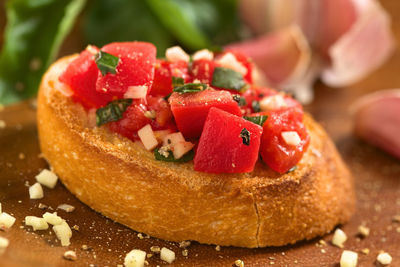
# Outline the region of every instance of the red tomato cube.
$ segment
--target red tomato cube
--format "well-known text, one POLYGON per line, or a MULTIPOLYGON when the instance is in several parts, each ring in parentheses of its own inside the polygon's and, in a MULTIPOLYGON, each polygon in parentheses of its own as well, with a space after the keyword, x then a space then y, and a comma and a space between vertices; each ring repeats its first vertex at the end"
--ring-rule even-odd
POLYGON ((263 129, 258 125, 224 111, 217 108, 210 108, 198 146, 194 160, 194 170, 199 171, 213 173, 241 173, 253 171, 255 164, 258 159, 258 155, 260 144, 260 140, 263 129))
POLYGON ((300 161, 310 142, 310 138, 302 121, 303 119, 303 114, 301 109, 295 108, 277 111, 267 112, 268 117, 263 126, 263 133, 261 139, 261 143, 260 152, 262 159, 271 169, 280 173, 285 173, 293 167, 300 161), (298 145, 290 145, 286 143, 282 136, 282 133, 287 131, 296 131, 301 140, 298 145))
POLYGON ((186 138, 196 138, 200 136, 207 116, 209 111, 213 106, 235 115, 241 116, 241 111, 237 102, 234 101, 232 96, 228 91, 205 90, 197 93, 188 93, 182 94, 175 92, 170 96, 169 101, 174 118, 178 128, 186 138))
POLYGON ((212 81, 214 70, 215 66, 216 68, 216 64, 214 61, 203 59, 199 59, 201 60, 197 60, 192 63, 191 71, 191 75, 193 80, 198 80, 202 83, 209 84, 210 86, 212 81))
POLYGON ((174 62, 170 62, 163 60, 157 60, 155 67, 154 80, 149 94, 155 96, 165 96, 171 93, 173 88, 172 83, 172 76, 179 77, 183 78, 185 82, 189 82, 188 67, 187 62, 183 61, 174 62))
POLYGON ((144 127, 147 124, 151 124, 152 120, 144 115, 148 108, 144 105, 144 100, 135 100, 126 110, 123 114, 123 118, 118 121, 112 122, 109 123, 109 127, 111 131, 116 132, 132 140, 138 140, 137 131, 144 127))
POLYGON ((100 71, 98 71, 98 77, 96 85, 97 92, 105 92, 122 99, 129 86, 147 86, 150 88, 152 84, 154 76, 154 70, 156 59, 156 49, 154 45, 146 42, 123 42, 121 43, 112 43, 104 46, 101 50, 120 58, 119 62, 116 68, 116 74, 108 73, 103 76, 100 71))
POLYGON ((95 53, 99 50, 97 48, 92 46, 91 48, 92 52, 87 49, 80 53, 80 55, 70 63, 64 72, 60 75, 59 80, 64 83, 70 86, 71 89, 74 93, 73 97, 75 101, 79 102, 88 108, 98 108, 107 104, 112 98, 112 96, 104 93, 100 93, 96 91, 96 82, 98 75, 98 70, 94 59, 93 50, 95 53))

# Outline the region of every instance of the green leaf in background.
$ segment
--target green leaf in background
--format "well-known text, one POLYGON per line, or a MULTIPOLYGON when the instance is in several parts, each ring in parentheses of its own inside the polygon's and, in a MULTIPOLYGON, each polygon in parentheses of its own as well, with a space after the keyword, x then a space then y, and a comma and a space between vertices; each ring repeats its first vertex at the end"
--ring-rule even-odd
POLYGON ((199 27, 198 28, 195 21, 196 17, 196 13, 192 12, 192 1, 166 0, 146 0, 152 10, 175 37, 182 43, 186 46, 196 50, 199 49, 210 46, 209 38, 203 33, 199 27))
POLYGON ((192 51, 207 47, 211 48, 215 45, 221 45, 238 39, 239 35, 238 31, 240 27, 237 11, 237 0, 146 0, 149 6, 163 23, 176 38, 181 43, 187 48, 192 51))
POLYGON ((0 56, 0 103, 7 104, 20 100, 34 96, 36 94, 40 80, 44 72, 55 58, 64 39, 71 29, 78 14, 79 14, 86 2, 85 0, 8 0, 6 3, 7 23, 3 47, 0 56))
POLYGON ((175 39, 152 12, 147 5, 145 1, 141 0, 97 0, 91 2, 88 7, 88 11, 85 15, 84 28, 84 33, 88 43, 96 45, 100 47, 108 43, 118 41, 132 41, 136 40, 154 43, 157 47, 159 56, 164 55, 165 49, 175 44, 175 39))
POLYGON ((178 43, 191 52, 206 47, 212 49, 218 45, 222 45, 239 39, 240 24, 237 12, 237 0, 111 0, 98 0, 90 2, 84 23, 84 34, 88 42, 100 47, 110 42, 117 41, 131 41, 135 40, 152 42, 158 47, 158 56, 164 56, 165 49, 178 43))

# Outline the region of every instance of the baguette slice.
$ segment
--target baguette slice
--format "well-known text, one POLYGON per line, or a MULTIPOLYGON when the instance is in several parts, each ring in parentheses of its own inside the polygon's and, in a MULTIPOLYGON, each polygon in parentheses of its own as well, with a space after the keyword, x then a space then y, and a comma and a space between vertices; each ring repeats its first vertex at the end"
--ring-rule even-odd
POLYGON ((309 115, 305 115, 305 124, 311 136, 311 143, 295 171, 282 175, 272 171, 259 161, 252 173, 240 174, 210 174, 193 171, 193 163, 173 163, 156 161, 152 153, 146 151, 142 145, 111 132, 105 127, 94 127, 92 117, 84 108, 62 93, 63 89, 58 77, 75 56, 69 56, 61 59, 52 65, 42 80, 38 100, 38 125, 41 149, 44 155, 64 184, 75 196, 95 210, 112 219, 133 229, 158 238, 174 241, 193 240, 203 243, 228 246, 253 247, 279 246, 322 235, 330 231, 338 224, 346 222, 353 212, 355 199, 351 176, 327 134, 309 115))

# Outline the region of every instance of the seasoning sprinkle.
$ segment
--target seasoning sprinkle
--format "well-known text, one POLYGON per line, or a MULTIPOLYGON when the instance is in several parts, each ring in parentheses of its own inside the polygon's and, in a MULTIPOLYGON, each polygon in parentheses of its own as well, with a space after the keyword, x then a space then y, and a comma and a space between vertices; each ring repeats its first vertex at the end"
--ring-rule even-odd
POLYGON ((239 136, 239 137, 243 139, 242 140, 243 144, 249 146, 250 144, 250 132, 245 128, 243 128, 239 136))

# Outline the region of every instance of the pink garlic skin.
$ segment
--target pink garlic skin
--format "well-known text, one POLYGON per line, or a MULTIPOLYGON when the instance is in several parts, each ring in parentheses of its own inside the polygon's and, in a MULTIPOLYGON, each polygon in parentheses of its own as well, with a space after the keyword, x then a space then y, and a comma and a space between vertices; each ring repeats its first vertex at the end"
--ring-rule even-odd
MULTIPOLYGON (((274 36, 276 31, 284 29, 294 24, 299 26, 313 51, 312 55, 313 61, 319 61, 319 70, 314 69, 305 73, 312 73, 311 77, 320 77, 325 84, 332 87, 344 87, 359 81, 381 66, 392 54, 394 50, 395 43, 391 28, 390 18, 377 0, 239 0, 239 10, 242 19, 251 31, 257 36, 267 39, 269 34, 274 36)), ((272 82, 279 85, 288 79, 283 76, 289 75, 288 61, 293 63, 296 59, 289 51, 288 56, 282 60, 283 66, 273 71, 270 67, 264 66, 260 67, 272 82)), ((288 48, 284 46, 286 42, 280 41, 281 49, 265 45, 265 49, 274 50, 267 53, 268 57, 259 56, 261 52, 253 53, 253 60, 258 61, 264 61, 264 65, 268 64, 264 59, 272 59, 276 61, 276 57, 272 55, 274 51, 278 54, 288 48)), ((302 88, 295 85, 289 89, 295 93, 302 88)), ((256 47, 257 51, 261 50, 261 42, 256 47)), ((310 87, 314 81, 306 82, 310 87)), ((251 52, 250 42, 247 50, 251 52)), ((299 81, 310 80, 298 78, 299 81)))
POLYGON ((343 34, 349 30, 357 18, 357 11, 353 0, 239 0, 239 10, 241 18, 253 33, 257 36, 283 29, 293 24, 299 25, 313 48, 314 48, 323 55, 325 59, 329 59, 329 47, 339 39, 343 34))
POLYGON ((393 54, 395 43, 393 35, 390 28, 391 23, 390 18, 386 12, 379 3, 371 0, 353 0, 359 14, 357 20, 348 31, 335 42, 328 50, 331 63, 324 68, 321 74, 321 78, 324 83, 332 87, 340 87, 352 84, 360 80, 378 68, 393 54))
POLYGON ((312 53, 306 38, 300 28, 296 24, 265 35, 262 35, 257 38, 231 44, 225 47, 228 49, 239 51, 253 59, 257 69, 261 71, 267 84, 286 91, 290 91, 295 93, 296 98, 304 104, 312 102, 313 97, 312 84, 320 72, 320 61, 312 57, 312 53))
POLYGON ((373 93, 360 98, 352 105, 351 109, 354 119, 354 127, 356 135, 370 143, 386 151, 396 157, 400 159, 400 89, 395 89, 391 90, 384 90, 373 93))
POLYGON ((260 36, 257 38, 238 43, 230 44, 224 48, 239 51, 252 58, 254 62, 264 73, 270 83, 275 85, 283 82, 290 77, 295 70, 298 64, 306 64, 308 66, 310 58, 310 52, 308 47, 305 48, 299 44, 298 38, 303 38, 293 33, 294 29, 289 27, 282 30, 266 35, 260 36), (303 53, 307 54, 304 62, 300 62, 303 53))
POLYGON ((304 3, 301 11, 299 15, 301 28, 306 32, 314 30, 315 32, 308 36, 311 43, 323 58, 329 62, 329 50, 332 45, 351 28, 357 18, 357 11, 352 0, 320 0, 316 1, 304 0, 300 0, 304 3), (319 10, 310 15, 310 10, 312 10, 316 8, 319 10))

